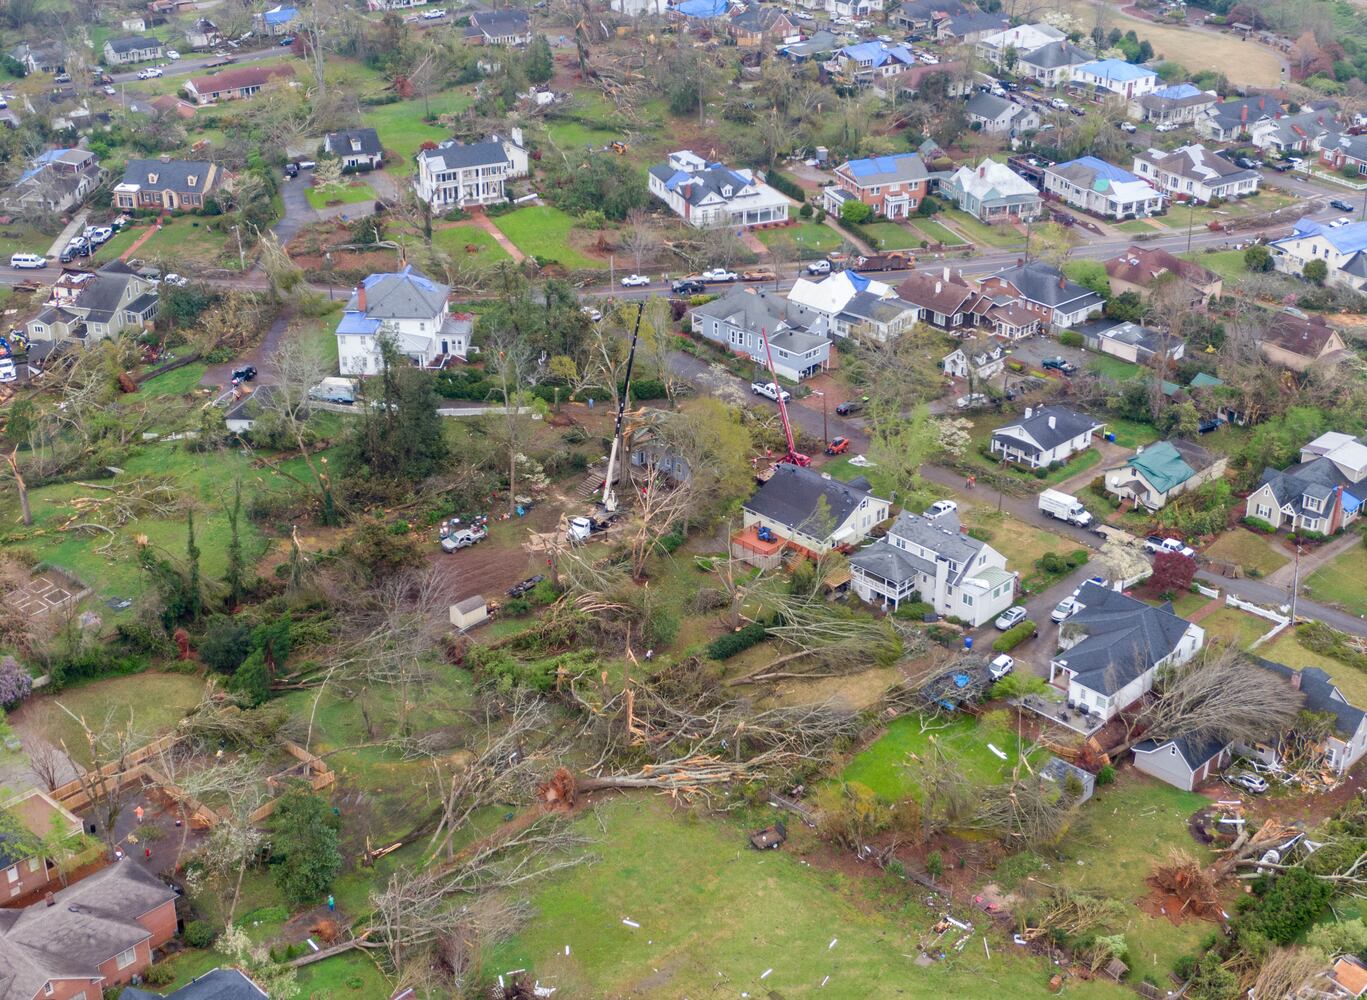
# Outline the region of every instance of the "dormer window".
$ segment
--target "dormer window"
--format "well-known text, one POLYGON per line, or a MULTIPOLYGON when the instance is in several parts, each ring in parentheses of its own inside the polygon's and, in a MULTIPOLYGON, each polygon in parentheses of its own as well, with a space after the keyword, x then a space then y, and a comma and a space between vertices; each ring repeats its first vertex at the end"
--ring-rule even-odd
POLYGON ((158 174, 154 173, 149 173, 148 178, 148 184, 156 184, 158 181, 158 174))
POLYGON ((198 179, 196 175, 190 175, 187 180, 187 186, 190 188, 194 188, 197 184, 198 179))

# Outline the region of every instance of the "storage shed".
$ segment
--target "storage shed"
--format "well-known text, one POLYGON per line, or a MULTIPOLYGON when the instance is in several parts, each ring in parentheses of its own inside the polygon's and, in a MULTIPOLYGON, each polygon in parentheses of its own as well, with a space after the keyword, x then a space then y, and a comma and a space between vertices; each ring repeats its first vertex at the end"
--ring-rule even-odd
POLYGON ((488 618, 488 609, 485 599, 481 596, 476 595, 450 606, 450 623, 461 631, 465 631, 479 624, 488 618))

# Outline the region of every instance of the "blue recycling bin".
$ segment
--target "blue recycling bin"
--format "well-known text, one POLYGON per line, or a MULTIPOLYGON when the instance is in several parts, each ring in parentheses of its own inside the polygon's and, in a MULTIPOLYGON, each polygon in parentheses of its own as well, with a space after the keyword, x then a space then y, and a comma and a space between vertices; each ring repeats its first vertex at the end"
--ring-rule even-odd
POLYGON ((1114 432, 1106 432, 1105 439, 1110 443, 1115 443, 1116 439, 1116 436, 1114 432))
POLYGON ((969 636, 965 636, 964 641, 964 647, 966 651, 971 651, 973 647, 973 637, 969 636))

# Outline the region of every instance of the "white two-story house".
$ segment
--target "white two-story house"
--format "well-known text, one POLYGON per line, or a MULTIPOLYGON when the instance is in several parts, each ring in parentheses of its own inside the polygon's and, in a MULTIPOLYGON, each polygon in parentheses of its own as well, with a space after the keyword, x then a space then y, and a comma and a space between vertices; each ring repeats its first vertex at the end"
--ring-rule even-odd
POLYGON ((996 617, 1015 600, 1016 574, 1006 570, 1006 558, 985 542, 963 533, 956 513, 950 512, 931 518, 902 512, 884 538, 850 556, 851 586, 862 599, 894 610, 902 602, 919 600, 932 605, 938 614, 960 618, 976 627, 996 617))
POLYGON ((434 213, 500 203, 507 199, 506 182, 528 174, 528 156, 522 144, 520 130, 514 130, 507 139, 495 135, 481 142, 466 144, 449 139, 432 149, 422 150, 416 155, 417 170, 413 178, 413 188, 418 197, 430 205, 434 213))
POLYGON ((808 325, 788 320, 785 301, 776 294, 763 290, 734 288, 725 295, 696 307, 690 313, 692 332, 735 353, 750 357, 758 366, 767 367, 770 358, 779 377, 799 381, 825 370, 829 365, 831 342, 827 334, 827 319, 820 315, 812 316, 808 325))
POLYGON ((1171 199, 1193 201, 1204 204, 1215 198, 1228 200, 1256 194, 1261 177, 1257 171, 1242 168, 1199 144, 1191 144, 1169 152, 1152 148, 1136 156, 1133 165, 1137 175, 1152 184, 1171 199))
POLYGON ((1004 425, 993 431, 991 439, 991 452, 995 456, 1033 469, 1047 467, 1057 462, 1064 462, 1092 445, 1093 435, 1104 427, 1104 423, 1087 415, 1060 405, 1052 405, 1036 408, 1027 407, 1021 420, 1004 425))
POLYGON ((653 165, 648 172, 649 190, 684 221, 697 228, 726 226, 738 229, 786 224, 789 216, 789 202, 781 193, 761 181, 749 170, 729 168, 720 163, 708 161, 689 150, 670 153, 667 163, 653 165))
POLYGON ((990 337, 967 337, 960 341, 957 347, 942 359, 941 368, 948 377, 958 379, 971 379, 979 383, 984 382, 1001 373, 1005 366, 1005 357, 1002 343, 990 337))
POLYGON ((1360 515, 1362 500, 1367 497, 1367 436, 1357 437, 1337 432, 1327 432, 1303 447, 1298 462, 1284 470, 1265 469, 1259 485, 1247 498, 1245 515, 1265 522, 1274 528, 1332 534, 1356 521, 1360 515))
POLYGON ((340 372, 344 375, 373 375, 381 370, 381 338, 391 337, 398 352, 420 368, 441 368, 451 356, 463 356, 468 352, 473 317, 449 312, 450 287, 431 280, 407 265, 401 272, 370 275, 354 290, 336 330, 340 372))

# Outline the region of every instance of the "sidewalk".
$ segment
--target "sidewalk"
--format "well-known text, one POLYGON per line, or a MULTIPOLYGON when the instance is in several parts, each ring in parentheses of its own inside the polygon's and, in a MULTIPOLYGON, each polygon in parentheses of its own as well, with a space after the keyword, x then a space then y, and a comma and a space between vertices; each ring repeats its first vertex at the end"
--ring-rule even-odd
POLYGON ((126 261, 148 240, 161 229, 163 220, 165 215, 159 216, 155 224, 149 227, 146 232, 131 244, 118 258, 122 261, 126 261))
POLYGON ((47 258, 59 258, 62 251, 75 236, 83 231, 88 214, 87 210, 82 210, 75 215, 70 223, 63 229, 47 252, 47 258))
MULTIPOLYGON (((1301 556, 1300 565, 1300 577, 1302 581, 1339 555, 1351 548, 1362 544, 1362 536, 1351 529, 1338 538, 1315 549, 1311 554, 1301 556)), ((1296 569, 1294 560, 1268 574, 1264 579, 1267 584, 1289 588, 1296 569)))
POLYGON ((471 211, 471 222, 488 233, 509 255, 517 264, 525 260, 526 256, 482 211, 471 211))

